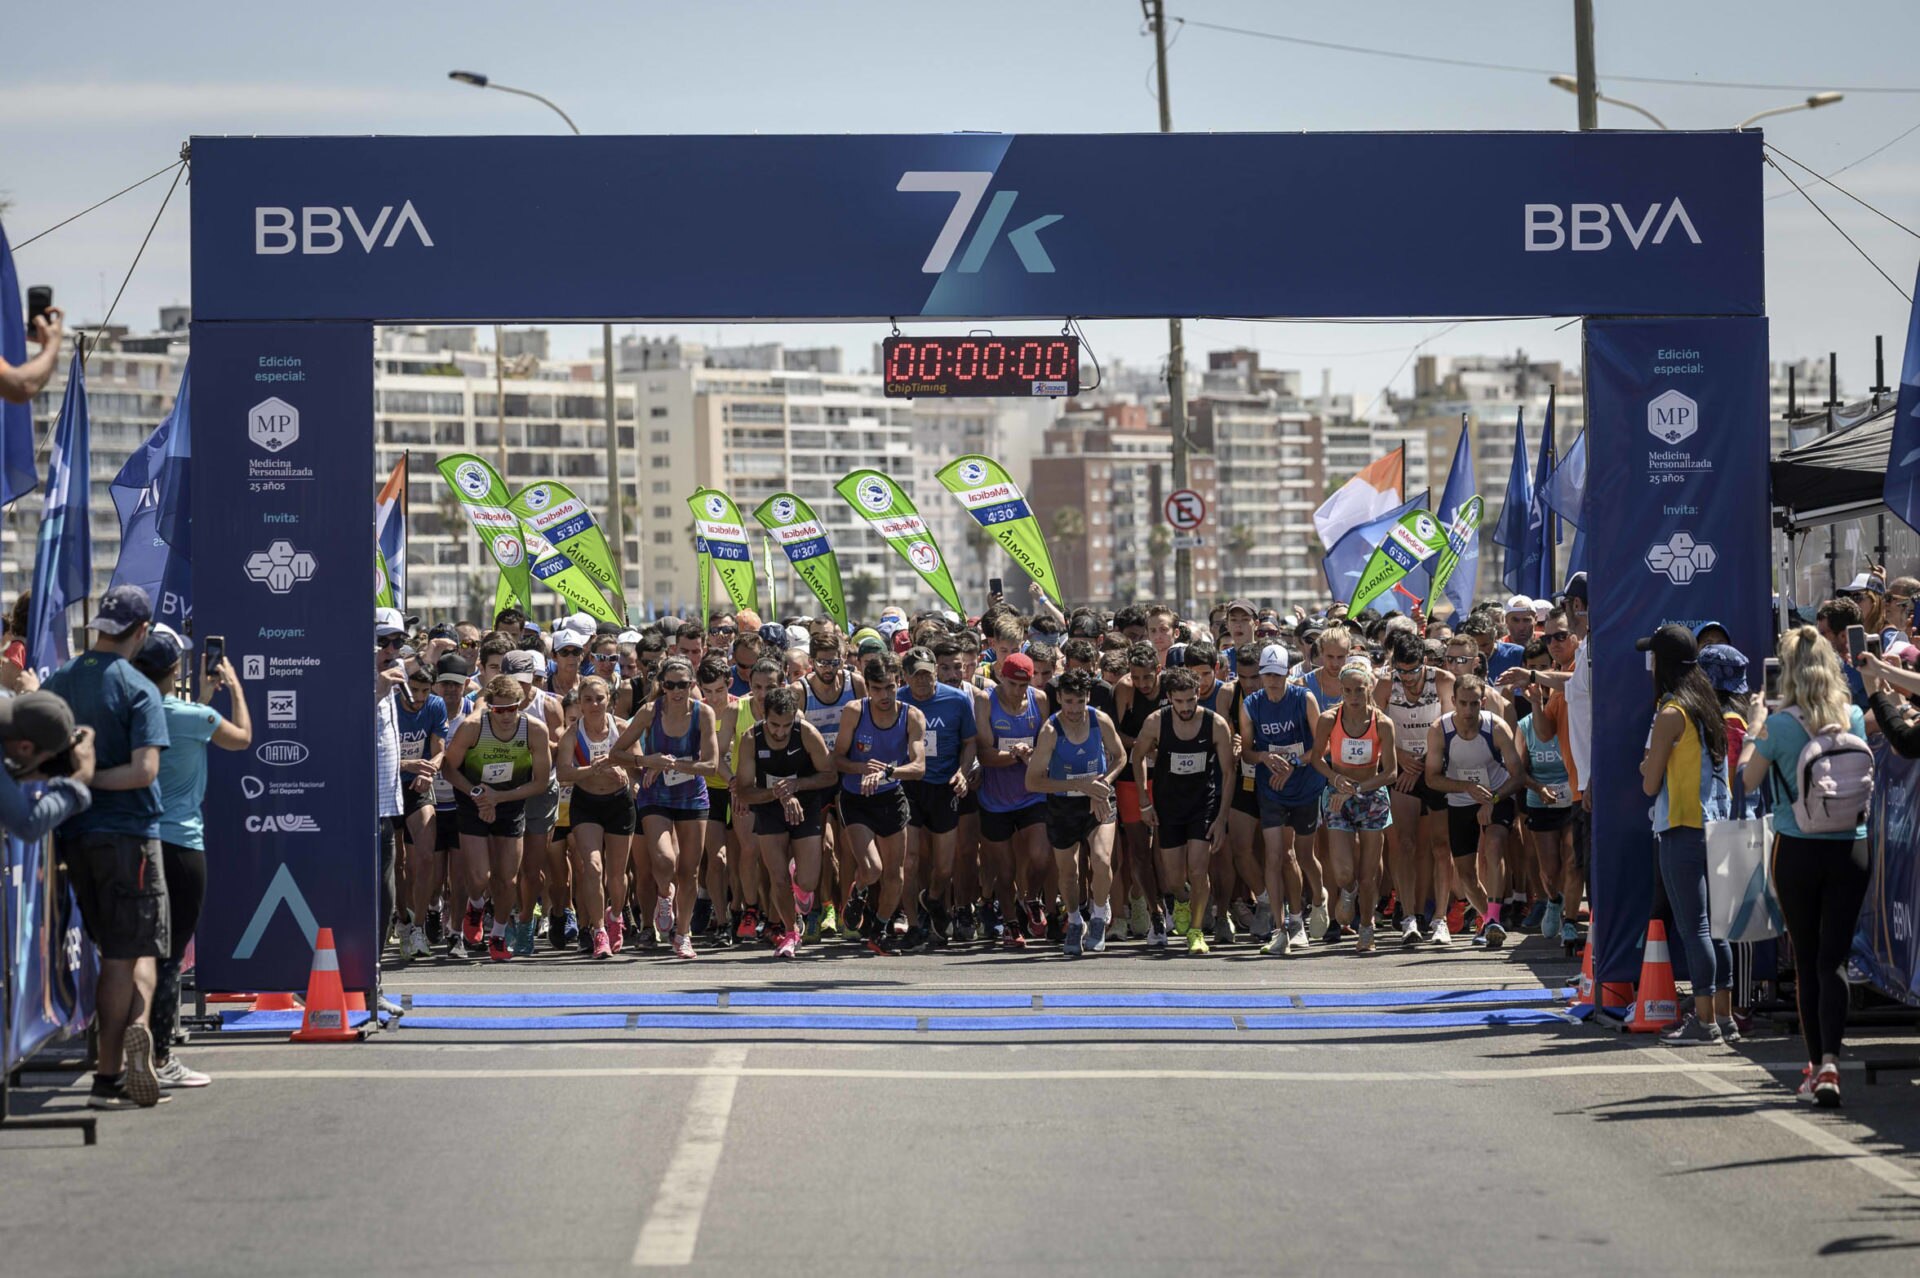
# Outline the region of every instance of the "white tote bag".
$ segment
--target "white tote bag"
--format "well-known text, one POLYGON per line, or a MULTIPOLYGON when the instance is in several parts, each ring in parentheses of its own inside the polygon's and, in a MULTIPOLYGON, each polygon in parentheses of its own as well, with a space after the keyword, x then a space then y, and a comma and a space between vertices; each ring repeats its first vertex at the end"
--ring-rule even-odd
POLYGON ((1769 815, 1752 818, 1709 822, 1705 827, 1711 937, 1734 943, 1750 943, 1775 938, 1784 932, 1784 923, 1771 879, 1772 822, 1769 815))

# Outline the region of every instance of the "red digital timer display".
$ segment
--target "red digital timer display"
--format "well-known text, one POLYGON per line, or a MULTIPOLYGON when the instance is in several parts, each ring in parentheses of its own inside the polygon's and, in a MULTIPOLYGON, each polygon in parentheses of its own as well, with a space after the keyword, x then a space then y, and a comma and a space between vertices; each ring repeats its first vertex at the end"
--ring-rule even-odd
POLYGON ((918 338, 893 335, 884 341, 885 396, 891 398, 1009 397, 1072 397, 1079 392, 1080 338, 1073 336, 1025 337, 969 336, 918 338))

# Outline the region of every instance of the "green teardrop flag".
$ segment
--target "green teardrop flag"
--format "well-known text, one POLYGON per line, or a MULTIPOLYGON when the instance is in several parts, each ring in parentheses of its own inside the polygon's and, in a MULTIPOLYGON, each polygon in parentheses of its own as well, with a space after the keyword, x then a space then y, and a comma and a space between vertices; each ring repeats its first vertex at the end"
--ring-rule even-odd
POLYGON ((888 476, 876 470, 863 468, 851 472, 836 484, 836 490, 863 520, 908 562, 941 600, 958 613, 962 608, 945 561, 912 500, 888 476))
POLYGON ((556 481, 541 480, 524 487, 509 503, 510 508, 611 599, 611 613, 598 608, 587 609, 599 618, 619 621, 625 610, 624 596, 606 535, 587 506, 567 485, 556 481))
POLYGON ((439 461, 437 469, 453 491, 489 555, 501 571, 507 594, 522 608, 531 607, 531 574, 519 518, 509 507, 508 489, 497 473, 484 459, 469 453, 455 453, 439 461))
POLYGON ((522 531, 531 565, 531 577, 555 592, 575 609, 587 612, 597 619, 618 624, 622 619, 603 594, 595 578, 582 570, 580 566, 529 524, 523 522, 522 531))
POLYGON ((1446 530, 1446 543, 1435 569, 1425 609, 1430 617, 1434 603, 1441 598, 1441 593, 1459 563, 1468 543, 1477 532, 1483 513, 1483 501, 1477 494, 1459 507, 1454 519, 1446 530))
POLYGON ((1440 525, 1429 511, 1418 509, 1407 513, 1391 528, 1370 559, 1348 604, 1348 615, 1357 614, 1374 600, 1388 592, 1411 571, 1443 550, 1445 537, 1440 525))
POLYGON ((844 631, 849 627, 839 564, 823 524, 805 500, 790 492, 780 492, 767 499, 754 512, 755 518, 780 545, 794 571, 816 596, 827 613, 844 631))
POLYGON ((687 499, 694 516, 697 537, 704 538, 708 554, 735 609, 758 609, 757 579, 747 542, 744 524, 736 503, 722 491, 701 487, 687 499))
POLYGON ((1042 528, 1022 493, 1001 464, 983 455, 965 455, 954 460, 937 473, 938 480, 959 499, 975 521, 992 535, 1016 563, 1057 604, 1063 602, 1042 528))

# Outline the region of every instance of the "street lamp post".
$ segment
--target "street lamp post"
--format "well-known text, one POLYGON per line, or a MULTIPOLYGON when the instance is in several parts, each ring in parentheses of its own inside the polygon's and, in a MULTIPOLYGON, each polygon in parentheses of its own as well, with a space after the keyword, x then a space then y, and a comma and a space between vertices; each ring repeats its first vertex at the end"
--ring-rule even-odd
POLYGON ((1735 131, 1743 130, 1762 119, 1801 110, 1811 110, 1838 103, 1844 99, 1844 94, 1829 91, 1815 94, 1801 102, 1765 110, 1748 117, 1733 127, 1735 131))
MULTIPOLYGON (((1661 130, 1667 130, 1668 126, 1649 111, 1635 104, 1597 92, 1593 95, 1597 101, 1602 102, 1635 112, 1645 117, 1661 130)), ((1565 75, 1556 75, 1549 78, 1549 82, 1556 87, 1577 95, 1580 91, 1576 77, 1565 75)))
MULTIPOLYGON (((626 587, 624 568, 624 518, 619 461, 617 422, 615 353, 611 322, 602 325, 604 405, 606 434, 605 457, 608 485, 606 533, 622 598, 626 587)), ((549 108, 563 120, 574 135, 581 136, 581 130, 562 108, 543 95, 494 81, 484 74, 457 70, 449 72, 449 79, 477 88, 491 89, 531 99, 549 108)), ((501 445, 504 461, 505 439, 503 422, 501 445)), ((496 360, 500 356, 496 326, 496 360)))

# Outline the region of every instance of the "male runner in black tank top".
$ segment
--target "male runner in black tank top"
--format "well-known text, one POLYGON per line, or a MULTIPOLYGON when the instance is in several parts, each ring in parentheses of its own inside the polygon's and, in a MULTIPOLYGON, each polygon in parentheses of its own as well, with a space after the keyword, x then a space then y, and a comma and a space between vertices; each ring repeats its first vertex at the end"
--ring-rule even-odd
MULTIPOLYGON (((1147 797, 1129 776, 1116 787, 1121 836, 1115 848, 1115 882, 1134 886, 1149 904, 1151 918, 1149 940, 1156 944, 1163 943, 1168 924, 1160 904, 1162 888, 1155 872, 1152 839, 1141 811, 1147 797)), ((1129 754, 1149 715, 1166 704, 1158 650, 1144 639, 1130 645, 1126 652, 1129 671, 1115 689, 1116 727, 1129 754)))
POLYGON ((751 807, 757 844, 769 881, 768 906, 778 920, 777 957, 794 958, 800 945, 799 919, 813 908, 821 864, 822 817, 826 796, 839 781, 823 737, 812 724, 798 717, 800 696, 790 687, 776 687, 764 695, 765 717, 747 733, 733 785, 735 800, 751 807), (790 857, 794 864, 791 876, 788 867, 790 857))
POLYGON ((1157 877, 1168 898, 1161 903, 1184 933, 1189 955, 1204 955, 1210 952, 1202 929, 1210 893, 1214 852, 1225 842, 1227 805, 1223 794, 1222 775, 1233 767, 1233 735, 1222 717, 1199 707, 1196 681, 1190 671, 1179 668, 1161 680, 1169 705, 1147 719, 1133 749, 1132 762, 1136 782, 1152 801, 1143 805, 1143 814, 1155 833, 1157 877))

